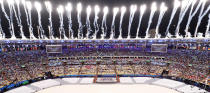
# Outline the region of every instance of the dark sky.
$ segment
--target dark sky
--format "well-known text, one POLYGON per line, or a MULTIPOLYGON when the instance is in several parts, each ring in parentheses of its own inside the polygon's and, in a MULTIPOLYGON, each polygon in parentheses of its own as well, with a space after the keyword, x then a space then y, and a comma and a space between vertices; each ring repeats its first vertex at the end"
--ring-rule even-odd
MULTIPOLYGON (((164 17, 160 26, 160 32, 163 36, 164 34, 168 25, 171 14, 173 7, 173 0, 50 0, 53 5, 53 10, 52 14, 53 22, 53 26, 55 34, 55 36, 59 36, 58 28, 59 26, 59 21, 58 14, 56 8, 60 5, 66 5, 70 1, 73 5, 73 11, 72 15, 73 25, 73 29, 77 34, 78 24, 77 20, 76 3, 81 2, 83 7, 82 14, 82 24, 85 25, 86 17, 86 9, 87 5, 91 5, 92 11, 93 11, 93 9, 96 4, 100 6, 101 10, 102 11, 102 10, 104 6, 108 6, 109 7, 109 11, 107 19, 108 33, 110 32, 113 13, 112 10, 113 7, 117 7, 126 6, 127 10, 125 14, 122 28, 123 30, 123 36, 127 36, 127 32, 129 19, 130 11, 129 12, 130 5, 134 4, 138 5, 138 9, 135 14, 133 23, 131 29, 131 37, 135 37, 139 19, 139 9, 140 5, 145 4, 147 5, 147 9, 143 17, 142 23, 140 31, 141 32, 140 34, 142 37, 145 36, 145 33, 148 23, 150 11, 150 7, 152 3, 153 2, 157 2, 158 9, 160 6, 161 2, 165 2, 167 7, 169 8, 164 17)), ((41 16, 42 18, 42 24, 47 35, 48 35, 48 31, 47 27, 49 23, 48 22, 48 14, 46 10, 43 1, 45 0, 32 0, 32 4, 34 5, 33 1, 37 1, 41 2, 42 6, 41 16)), ((37 36, 38 17, 34 6, 33 5, 32 14, 32 18, 34 30, 34 34, 37 36)), ((4 31, 5 32, 7 37, 10 37, 10 34, 8 30, 8 23, 4 15, 3 16, 1 9, 0 11, 0 18, 2 19, 1 23, 4 31)), ((25 14, 25 13, 23 8, 21 4, 21 10, 22 16, 21 15, 22 20, 22 23, 24 27, 24 35, 29 36, 28 28, 27 26, 25 14)), ((170 31, 173 35, 178 21, 179 12, 181 10, 179 9, 176 14, 174 19, 170 27, 170 31)), ((206 27, 208 20, 208 15, 203 18, 200 28, 199 26, 199 32, 205 33, 206 27)), ((193 19, 190 25, 190 31, 193 35, 195 27, 197 23, 199 11, 193 19)), ((187 18, 189 13, 189 9, 184 19, 181 24, 180 31, 181 34, 184 34, 184 30, 187 22, 187 18)), ((150 29, 154 29, 157 24, 158 17, 159 15, 159 11, 155 13, 150 29)), ((120 18, 120 12, 116 17, 115 30, 117 35, 118 35, 120 18)), ((65 12, 64 15, 64 27, 67 34, 68 28, 68 20, 65 12)), ((17 23, 14 17, 14 20, 15 29, 15 33, 19 38, 19 29, 16 23, 17 23)), ((93 24, 94 16, 94 12, 93 12, 92 12, 90 18, 92 28, 94 31, 93 24)), ((99 18, 98 22, 100 26, 101 24, 102 19, 103 15, 103 12, 101 12, 99 14, 99 18)), ((7 14, 9 14, 9 10, 7 4, 4 4, 7 12, 7 14)), ((210 3, 210 2, 208 1, 205 7, 205 10, 210 3)), ((83 30, 85 34, 86 32, 86 28, 85 26, 83 30)))

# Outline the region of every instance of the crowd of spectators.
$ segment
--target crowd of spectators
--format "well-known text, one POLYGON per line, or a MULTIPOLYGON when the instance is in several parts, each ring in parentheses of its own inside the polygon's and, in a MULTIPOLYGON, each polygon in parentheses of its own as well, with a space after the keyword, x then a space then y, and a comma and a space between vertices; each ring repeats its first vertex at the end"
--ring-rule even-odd
POLYGON ((57 76, 70 75, 99 75, 116 74, 121 75, 130 74, 153 75, 160 75, 163 70, 169 70, 169 75, 188 79, 202 83, 206 83, 210 84, 210 82, 205 80, 209 80, 210 75, 209 66, 210 65, 208 56, 210 55, 209 51, 190 50, 180 49, 174 49, 167 53, 155 53, 125 49, 122 50, 118 49, 95 49, 81 50, 71 50, 65 51, 61 54, 53 54, 51 55, 46 53, 46 50, 22 51, 18 51, 2 52, 0 55, 0 88, 11 83, 16 83, 20 81, 27 80, 43 76, 45 72, 51 71, 53 75, 57 76), (100 58, 105 56, 110 57, 117 57, 115 58, 100 58), (76 59, 61 59, 59 58, 74 58, 76 59), (81 59, 81 57, 91 57, 85 59, 81 59), (96 56, 97 58, 90 58, 96 56), (49 60, 51 59, 57 59, 55 60, 49 60))

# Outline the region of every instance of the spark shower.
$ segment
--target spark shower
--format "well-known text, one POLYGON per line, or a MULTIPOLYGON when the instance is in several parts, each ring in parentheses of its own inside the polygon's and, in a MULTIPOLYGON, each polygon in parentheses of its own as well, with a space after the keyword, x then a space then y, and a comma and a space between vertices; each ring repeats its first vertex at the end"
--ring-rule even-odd
MULTIPOLYGON (((36 40, 43 39, 41 40, 58 39, 62 39, 66 40, 71 39, 112 39, 131 39, 131 30, 134 18, 136 11, 139 11, 138 24, 135 39, 140 39, 149 38, 150 36, 149 32, 151 27, 150 27, 153 22, 154 14, 158 12, 158 20, 157 24, 155 28, 155 38, 159 38, 163 37, 159 32, 160 25, 165 16, 165 12, 169 9, 168 8, 163 1, 160 6, 155 2, 151 3, 151 5, 144 5, 146 4, 139 5, 135 4, 130 6, 128 10, 125 6, 115 7, 111 10, 108 6, 100 7, 99 5, 83 7, 81 1, 76 4, 72 4, 69 2, 65 5, 59 5, 56 9, 59 16, 59 37, 54 37, 55 31, 53 26, 52 17, 53 7, 50 1, 45 1, 44 5, 37 1, 33 3, 29 1, 21 0, 0 0, 1 10, 3 15, 0 19, 0 39, 3 40, 11 39, 14 40, 36 40), (28 39, 24 34, 23 27, 22 23, 23 23, 21 15, 23 15, 20 9, 20 6, 23 6, 24 11, 30 35, 28 39), (41 10, 45 7, 49 15, 48 18, 48 30, 44 30, 42 24, 41 10), (38 16, 38 25, 37 27, 38 37, 35 37, 34 32, 35 31, 33 27, 31 10, 32 12, 33 6, 38 14, 32 16, 38 16), (145 11, 150 11, 149 20, 147 24, 147 28, 145 32, 141 30, 140 31, 142 22, 145 11), (2 17, 6 18, 8 22, 9 32, 11 34, 11 38, 6 38, 5 33, 2 26, 2 17), (74 25, 72 22, 72 10, 76 8, 77 21, 79 25, 77 30, 73 30, 72 25, 74 25), (122 29, 125 12, 130 14, 129 19, 128 30, 122 29), (113 12, 112 18, 111 29, 110 31, 108 29, 107 20, 107 16, 109 12, 113 12), (117 37, 115 33, 118 31, 115 31, 116 25, 115 25, 117 14, 121 15, 120 16, 119 29, 119 34, 117 37), (14 21, 16 21, 18 26, 19 31, 21 38, 17 38, 15 34, 14 25, 14 21), (83 11, 86 11, 86 22, 82 24, 82 18, 81 16, 83 11), (68 31, 65 31, 64 26, 64 21, 68 21, 68 31), (127 38, 122 37, 123 30, 128 32, 127 38), (146 36, 144 38, 140 38, 140 32, 146 33, 146 36), (94 14, 94 18, 93 23, 90 19, 91 12, 94 14), (9 13, 6 12, 5 6, 8 6, 9 13), (69 20, 63 20, 65 15, 69 20), (83 34, 84 30, 85 26, 87 33, 83 34), (106 32, 110 32, 109 38, 106 38, 108 33, 106 32), (97 20, 100 18, 102 18, 102 23, 97 20), (100 38, 95 37, 100 33, 100 38), (103 16, 99 16, 99 13, 103 13, 103 16), (77 33, 76 38, 72 35, 77 33), (94 24, 92 29, 91 24, 94 24), (49 35, 46 35, 48 31, 49 35), (65 33, 68 32, 68 35, 65 33)), ((165 38, 205 38, 209 38, 210 36, 209 28, 210 24, 210 13, 209 15, 210 5, 206 4, 207 0, 174 0, 173 8, 168 25, 166 25, 167 28, 165 32, 165 38), (208 19, 208 24, 206 30, 204 34, 198 32, 198 29, 204 16, 208 16, 209 20, 208 19), (189 33, 189 26, 192 20, 196 13, 198 13, 198 21, 195 28, 194 33, 189 33), (179 14, 178 23, 176 27, 175 34, 170 33, 169 29, 177 12, 179 14), (185 30, 185 34, 180 36, 180 26, 183 20, 186 15, 188 16, 187 24, 185 30), (180 8, 180 12, 178 11, 180 8), (188 13, 187 11, 191 11, 188 13), (207 6, 207 8, 204 7, 207 6)))

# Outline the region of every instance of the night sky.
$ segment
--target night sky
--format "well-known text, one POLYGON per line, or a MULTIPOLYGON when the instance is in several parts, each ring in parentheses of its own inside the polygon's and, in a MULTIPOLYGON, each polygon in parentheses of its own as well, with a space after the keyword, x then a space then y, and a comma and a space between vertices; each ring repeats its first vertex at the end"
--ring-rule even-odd
MULTIPOLYGON (((135 37, 138 24, 139 20, 139 9, 140 5, 145 4, 147 5, 147 10, 146 10, 144 15, 142 21, 140 32, 141 37, 145 37, 145 33, 148 23, 150 11, 150 7, 153 1, 157 2, 158 12, 155 13, 150 29, 154 29, 157 24, 157 21, 159 16, 160 4, 165 1, 167 7, 169 8, 162 20, 160 27, 160 32, 163 36, 165 32, 168 25, 171 14, 173 7, 173 0, 50 0, 53 5, 53 10, 52 14, 53 22, 53 28, 55 35, 53 35, 59 37, 59 30, 58 32, 59 24, 59 19, 58 14, 56 8, 60 5, 65 5, 69 2, 71 2, 73 6, 72 17, 73 25, 73 29, 76 34, 78 32, 78 28, 77 15, 76 6, 78 2, 81 2, 83 7, 82 14, 82 23, 84 26, 83 30, 85 35, 86 32, 87 34, 86 26, 85 28, 86 18, 86 9, 88 5, 91 5, 92 11, 90 17, 91 24, 92 28, 93 31, 94 29, 93 25, 94 17, 94 7, 96 4, 100 6, 101 11, 99 14, 99 18, 98 22, 100 27, 103 15, 103 9, 104 5, 109 7, 109 12, 107 17, 108 35, 109 37, 109 33, 111 30, 111 25, 113 13, 113 7, 117 7, 121 8, 121 6, 126 6, 127 10, 124 17, 122 29, 123 31, 123 37, 127 37, 128 26, 130 11, 130 5, 135 4, 138 6, 137 10, 134 17, 133 23, 131 29, 131 37, 135 37)), ((42 18, 42 24, 46 34, 48 35, 48 28, 47 26, 49 25, 48 18, 48 13, 44 5, 44 0, 32 0, 33 7, 32 10, 32 16, 33 28, 35 36, 37 36, 38 17, 33 1, 37 1, 41 2, 42 6, 41 16, 42 18)), ((0 14, 1 22, 3 29, 6 34, 7 37, 10 37, 10 34, 8 30, 8 22, 3 14, 1 8, 0 10, 0 14)), ((28 26, 27 25, 26 18, 23 6, 21 5, 20 5, 22 16, 21 14, 22 22, 22 23, 24 27, 24 32, 25 36, 29 36, 28 26)), ((170 27, 170 31, 173 35, 175 31, 175 30, 178 20, 180 9, 181 8, 179 8, 172 23, 170 27)), ((205 32, 208 21, 208 16, 209 12, 203 19, 198 32, 206 33, 205 32)), ((198 17, 200 11, 198 11, 198 12, 194 17, 191 22, 190 26, 190 30, 191 34, 194 34, 194 30, 197 23, 198 17)), ((180 33, 184 35, 184 30, 186 25, 190 9, 188 9, 184 19, 181 24, 180 33)), ((115 22, 115 30, 118 37, 119 32, 120 12, 118 12, 115 22)), ((68 21, 65 11, 64 14, 64 26, 66 33, 67 35, 68 33, 68 21)), ((19 28, 15 19, 13 17, 15 29, 15 33, 17 37, 20 37, 19 32, 19 28)), ((7 2, 4 2, 4 5, 7 12, 7 14, 9 14, 9 10, 7 2)), ((205 10, 210 3, 210 1, 208 0, 207 0, 207 2, 205 8, 205 10)), ((195 6, 197 6, 197 2, 195 6)), ((102 30, 100 30, 99 35, 101 31, 102 30)), ((76 36, 77 34, 73 35, 76 36)), ((16 9, 17 11, 17 6, 16 9)))

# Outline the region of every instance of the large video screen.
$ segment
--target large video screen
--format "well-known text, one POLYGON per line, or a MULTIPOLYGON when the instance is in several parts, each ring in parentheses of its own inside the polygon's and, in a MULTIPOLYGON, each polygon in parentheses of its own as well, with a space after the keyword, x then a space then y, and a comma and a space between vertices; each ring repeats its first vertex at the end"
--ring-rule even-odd
POLYGON ((152 44, 151 47, 151 52, 156 52, 167 53, 167 51, 168 45, 166 44, 152 44))
POLYGON ((49 53, 62 53, 62 45, 46 45, 46 52, 49 53))

